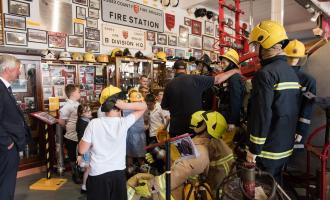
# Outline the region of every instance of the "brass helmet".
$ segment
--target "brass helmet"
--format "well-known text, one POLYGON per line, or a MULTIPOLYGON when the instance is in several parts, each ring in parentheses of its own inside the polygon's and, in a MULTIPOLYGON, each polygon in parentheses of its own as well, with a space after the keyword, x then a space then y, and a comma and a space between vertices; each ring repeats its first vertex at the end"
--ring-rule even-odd
POLYGON ((108 63, 109 61, 108 55, 104 54, 100 54, 102 55, 97 56, 97 62, 102 63, 108 63))
POLYGON ((83 61, 84 60, 82 54, 77 52, 73 52, 75 53, 72 53, 72 60, 75 61, 83 61))
POLYGON ((84 54, 84 61, 87 62, 93 63, 96 62, 95 57, 93 53, 88 52, 84 54))

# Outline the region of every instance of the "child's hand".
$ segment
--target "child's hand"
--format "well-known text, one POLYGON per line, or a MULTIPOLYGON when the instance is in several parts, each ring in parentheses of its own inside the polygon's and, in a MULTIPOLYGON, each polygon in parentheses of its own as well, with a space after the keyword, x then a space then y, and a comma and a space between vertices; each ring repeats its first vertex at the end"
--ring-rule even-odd
POLYGON ((82 156, 78 156, 77 159, 77 161, 76 161, 78 165, 80 165, 82 161, 82 156))
POLYGON ((121 100, 117 100, 115 106, 119 108, 119 109, 123 109, 126 103, 124 102, 126 101, 121 100))

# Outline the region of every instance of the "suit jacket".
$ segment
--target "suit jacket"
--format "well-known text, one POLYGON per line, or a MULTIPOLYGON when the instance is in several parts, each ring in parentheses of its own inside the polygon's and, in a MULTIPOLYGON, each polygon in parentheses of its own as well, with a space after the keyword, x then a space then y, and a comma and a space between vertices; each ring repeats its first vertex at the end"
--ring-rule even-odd
POLYGON ((5 85, 1 79, 0 80, 0 137, 0 150, 6 150, 9 145, 13 142, 19 150, 22 150, 27 143, 31 138, 31 134, 29 128, 24 119, 24 115, 19 107, 16 102, 16 100, 5 85))

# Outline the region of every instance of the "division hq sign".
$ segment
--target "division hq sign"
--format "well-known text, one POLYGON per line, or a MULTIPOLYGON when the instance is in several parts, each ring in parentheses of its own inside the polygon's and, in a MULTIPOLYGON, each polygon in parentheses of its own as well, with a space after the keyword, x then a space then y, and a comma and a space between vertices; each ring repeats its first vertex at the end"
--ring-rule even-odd
POLYGON ((162 10, 157 9, 147 6, 126 0, 102 0, 102 20, 106 22, 127 26, 158 32, 164 32, 164 15, 162 10))

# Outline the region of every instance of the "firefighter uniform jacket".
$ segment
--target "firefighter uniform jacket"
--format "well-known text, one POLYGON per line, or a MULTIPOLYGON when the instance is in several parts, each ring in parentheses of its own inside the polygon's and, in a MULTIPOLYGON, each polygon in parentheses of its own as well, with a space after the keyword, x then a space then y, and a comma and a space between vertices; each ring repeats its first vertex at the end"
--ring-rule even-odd
POLYGON ((243 102, 244 98, 245 88, 244 82, 240 74, 236 74, 232 76, 231 76, 227 81, 221 84, 220 89, 219 95, 218 95, 220 99, 219 105, 219 109, 220 113, 224 115, 226 119, 228 124, 233 124, 237 126, 240 124, 241 111, 243 111, 243 102))
MULTIPOLYGON (((301 100, 301 105, 300 109, 298 122, 296 130, 296 133, 302 136, 302 143, 306 138, 308 133, 313 106, 313 102, 305 97, 303 96, 301 100)), ((294 69, 299 79, 300 84, 302 88, 302 92, 310 92, 316 95, 316 81, 313 77, 306 73, 301 70, 300 67, 294 67, 294 69)))
POLYGON ((295 72, 287 63, 286 55, 279 55, 268 59, 261 61, 262 68, 255 75, 252 81, 252 91, 250 101, 250 111, 248 121, 248 130, 250 135, 248 148, 250 152, 262 158, 276 160, 289 157, 292 153, 293 149, 295 132, 298 118, 301 94, 299 80, 295 72))

